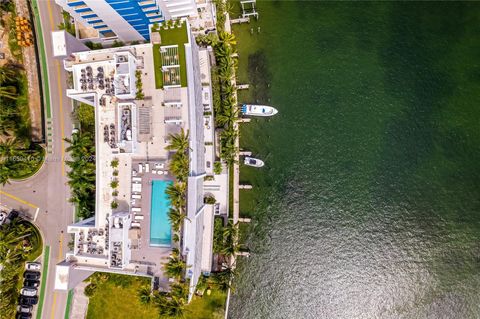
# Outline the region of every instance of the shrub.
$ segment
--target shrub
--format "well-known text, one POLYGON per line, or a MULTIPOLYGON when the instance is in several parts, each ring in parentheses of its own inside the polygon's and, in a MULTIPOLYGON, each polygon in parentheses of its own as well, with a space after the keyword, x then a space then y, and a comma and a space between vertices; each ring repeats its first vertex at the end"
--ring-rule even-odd
POLYGON ((118 170, 114 170, 112 174, 114 176, 118 176, 119 173, 118 170))
POLYGON ((96 290, 97 286, 95 283, 90 283, 90 284, 86 286, 84 290, 84 294, 88 297, 92 297, 94 294, 96 290))
POLYGON ((118 203, 116 201, 112 201, 111 204, 111 208, 114 209, 118 208, 118 203))
POLYGON ((118 167, 119 163, 118 159, 115 159, 111 161, 111 167, 114 168, 118 167))
POLYGON ((110 184, 111 188, 115 189, 117 188, 119 183, 118 182, 117 180, 113 180, 110 184))
POLYGON ((115 40, 112 45, 112 47, 121 47, 125 45, 125 44, 124 42, 115 40))
POLYGON ((80 103, 75 109, 73 115, 75 119, 79 121, 82 127, 82 129, 85 129, 89 127, 93 127, 95 123, 95 118, 94 107, 88 104, 84 103, 80 103))
POLYGON ((86 43, 84 44, 92 50, 103 49, 103 45, 100 43, 94 43, 90 41, 86 41, 88 42, 84 42, 86 43))
POLYGON ((222 164, 220 161, 216 161, 214 164, 214 173, 217 175, 221 174, 223 169, 222 164))
POLYGON ((205 196, 204 199, 204 203, 207 204, 212 204, 212 205, 216 203, 216 200, 214 196, 212 195, 208 195, 210 196, 205 196))

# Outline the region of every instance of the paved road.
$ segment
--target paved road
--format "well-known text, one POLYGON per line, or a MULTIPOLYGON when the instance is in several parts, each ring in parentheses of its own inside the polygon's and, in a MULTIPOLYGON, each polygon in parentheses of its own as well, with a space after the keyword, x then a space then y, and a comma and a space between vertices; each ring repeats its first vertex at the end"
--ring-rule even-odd
POLYGON ((69 190, 65 174, 64 153, 65 146, 62 138, 71 133, 72 127, 70 116, 71 110, 71 101, 65 96, 66 84, 66 75, 61 65, 61 61, 52 58, 51 31, 57 28, 61 21, 61 9, 51 0, 38 0, 39 9, 47 60, 52 116, 51 121, 52 143, 52 153, 47 155, 46 163, 36 175, 24 182, 11 182, 0 189, 0 204, 23 211, 36 222, 43 234, 44 244, 50 246, 50 264, 48 269, 46 291, 42 314, 42 318, 55 319, 64 318, 65 309, 67 297, 67 293, 54 291, 55 265, 64 258, 70 236, 66 233, 67 227, 73 221, 73 206, 68 202, 69 190))

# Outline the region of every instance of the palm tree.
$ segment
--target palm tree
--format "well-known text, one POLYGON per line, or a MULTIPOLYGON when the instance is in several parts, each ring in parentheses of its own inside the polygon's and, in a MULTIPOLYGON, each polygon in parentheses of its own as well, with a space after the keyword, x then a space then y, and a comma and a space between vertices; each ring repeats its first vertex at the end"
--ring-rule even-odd
POLYGON ((16 88, 13 86, 0 86, 0 98, 2 97, 13 100, 17 99, 17 95, 16 88))
POLYGON ((185 299, 183 298, 179 298, 175 296, 172 296, 170 300, 168 300, 166 307, 166 311, 165 315, 175 318, 184 318, 185 312, 185 299))
POLYGON ((166 150, 179 152, 184 153, 188 150, 189 146, 189 133, 187 130, 186 134, 183 128, 182 128, 180 133, 178 134, 169 134, 170 144, 166 146, 166 150))
POLYGON ((173 157, 170 163, 169 168, 170 170, 176 177, 180 182, 185 182, 188 176, 189 170, 189 161, 188 157, 185 153, 177 152, 173 157))
POLYGON ((223 31, 218 34, 220 41, 225 42, 223 43, 229 46, 238 44, 237 43, 234 34, 223 31))
POLYGON ((173 206, 180 208, 185 206, 186 183, 178 182, 169 185, 166 190, 166 194, 167 194, 173 206))
POLYGON ((224 108, 223 113, 216 116, 217 124, 220 126, 232 127, 238 117, 238 111, 236 110, 232 107, 226 107, 228 108, 224 108))
POLYGON ((212 280, 215 285, 222 291, 226 291, 229 289, 233 289, 233 287, 232 282, 236 274, 234 270, 231 268, 227 268, 221 272, 215 273, 212 276, 212 280))
POLYGON ((16 73, 13 66, 14 65, 8 64, 0 68, 0 83, 2 83, 6 81, 14 81, 16 76, 16 73))
POLYGON ((153 299, 153 297, 151 289, 148 287, 142 287, 138 292, 138 296, 141 303, 145 305, 151 303, 153 299))
POLYGON ((6 184, 9 182, 9 179, 12 173, 11 169, 5 165, 0 165, 0 184, 4 186, 6 184))
POLYGON ((188 295, 188 286, 184 283, 175 283, 171 285, 171 289, 170 293, 172 296, 176 296, 178 298, 182 298, 187 299, 188 295))
POLYGON ((171 208, 168 213, 168 216, 173 228, 177 233, 180 229, 181 224, 186 217, 186 215, 181 212, 181 210, 173 208, 171 208))
POLYGON ((178 250, 174 249, 173 251, 172 249, 172 254, 168 262, 164 264, 165 273, 170 277, 173 278, 180 278, 184 273, 186 269, 186 265, 184 261, 182 260, 178 250))
POLYGON ((22 144, 17 138, 10 138, 5 141, 0 143, 0 156, 6 158, 15 156, 20 154, 19 150, 20 150, 23 145, 22 144))

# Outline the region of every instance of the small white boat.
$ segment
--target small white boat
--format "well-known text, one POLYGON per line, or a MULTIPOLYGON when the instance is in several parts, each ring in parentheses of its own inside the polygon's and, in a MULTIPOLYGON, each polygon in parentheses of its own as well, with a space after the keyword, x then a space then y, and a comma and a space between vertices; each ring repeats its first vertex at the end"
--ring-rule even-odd
POLYGON ((264 166, 264 162, 262 160, 251 157, 245 157, 244 162, 245 165, 259 168, 264 166))
POLYGON ((273 107, 264 105, 243 104, 241 108, 242 113, 245 115, 257 116, 261 116, 265 117, 272 116, 278 113, 278 110, 273 107))

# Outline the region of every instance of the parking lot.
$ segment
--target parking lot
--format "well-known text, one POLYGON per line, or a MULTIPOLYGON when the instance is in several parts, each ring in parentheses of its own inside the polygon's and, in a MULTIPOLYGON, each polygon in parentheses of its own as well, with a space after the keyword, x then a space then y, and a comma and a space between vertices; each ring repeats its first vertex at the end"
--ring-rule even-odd
POLYGON ((24 319, 32 318, 35 308, 38 303, 38 290, 40 286, 41 274, 41 264, 37 262, 27 262, 25 265, 25 270, 23 276, 24 280, 23 282, 23 286, 20 291, 20 294, 16 318, 21 319, 26 318, 24 319))

